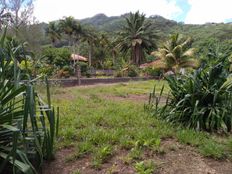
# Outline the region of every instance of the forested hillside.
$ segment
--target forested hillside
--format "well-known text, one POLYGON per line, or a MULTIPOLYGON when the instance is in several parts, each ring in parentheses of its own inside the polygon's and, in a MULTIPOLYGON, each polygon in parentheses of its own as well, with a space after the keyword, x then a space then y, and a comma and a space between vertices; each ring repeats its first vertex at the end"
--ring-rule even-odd
MULTIPOLYGON (((228 39, 232 39, 232 24, 230 23, 209 23, 202 25, 193 25, 181 23, 177 23, 176 21, 170 20, 163 17, 161 16, 156 15, 148 17, 148 20, 152 22, 155 31, 156 29, 161 39, 162 40, 167 37, 167 35, 174 33, 180 33, 188 36, 192 36, 196 43, 195 42, 196 46, 199 42, 200 43, 199 39, 203 40, 207 40, 211 38, 222 40, 228 39)), ((115 32, 121 29, 119 27, 125 23, 125 17, 129 14, 125 14, 120 16, 107 17, 106 15, 102 14, 97 14, 95 16, 81 20, 81 23, 86 24, 88 24, 94 26, 97 30, 101 31, 110 32, 115 32)))
MULTIPOLYGON (((193 25, 181 23, 177 23, 176 21, 170 20, 158 15, 148 17, 148 20, 152 22, 153 27, 157 32, 159 36, 159 40, 162 41, 167 38, 168 35, 174 33, 179 33, 183 34, 187 36, 191 36, 195 40, 194 45, 197 45, 202 42, 211 38, 222 40, 232 39, 232 23, 209 23, 202 25, 193 25)), ((111 36, 120 30, 121 26, 125 23, 125 17, 129 14, 125 14, 120 16, 115 16, 109 17, 104 14, 98 14, 92 17, 80 20, 81 24, 92 25, 97 31, 102 32, 108 32, 111 36)), ((46 37, 42 31, 46 28, 46 24, 42 23, 41 25, 36 25, 38 33, 46 37)), ((48 43, 50 42, 40 37, 41 45, 48 43)))

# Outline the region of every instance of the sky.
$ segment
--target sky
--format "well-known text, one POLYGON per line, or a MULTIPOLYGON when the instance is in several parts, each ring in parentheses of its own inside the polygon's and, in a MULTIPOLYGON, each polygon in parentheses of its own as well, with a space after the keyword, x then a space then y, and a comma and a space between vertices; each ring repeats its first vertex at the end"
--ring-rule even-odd
POLYGON ((34 4, 34 14, 37 19, 41 22, 47 22, 60 19, 66 16, 72 16, 77 19, 81 19, 93 16, 100 13, 104 13, 108 16, 116 16, 130 12, 134 12, 138 11, 142 12, 148 16, 155 15, 160 15, 166 18, 174 20, 179 22, 183 22, 189 24, 202 24, 210 22, 214 22, 218 23, 223 22, 232 22, 232 0, 36 0, 34 4))

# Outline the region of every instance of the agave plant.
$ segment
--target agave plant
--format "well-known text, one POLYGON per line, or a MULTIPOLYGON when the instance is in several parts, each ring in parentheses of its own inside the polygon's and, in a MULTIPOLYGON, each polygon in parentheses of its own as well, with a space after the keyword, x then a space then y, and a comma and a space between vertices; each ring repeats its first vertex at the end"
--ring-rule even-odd
POLYGON ((35 91, 33 83, 36 79, 32 80, 29 79, 27 82, 21 82, 20 70, 18 66, 18 61, 15 54, 18 53, 7 44, 5 35, 6 33, 6 29, 0 41, 0 48, 1 46, 0 55, 0 104, 0 173, 36 173, 35 165, 37 168, 42 162, 43 159, 49 159, 53 158, 54 150, 53 152, 54 140, 58 123, 57 119, 55 119, 55 112, 50 101, 49 86, 47 86, 48 99, 47 97, 48 104, 45 104, 37 92, 35 91), (12 71, 12 65, 13 67, 13 75, 9 75, 12 71))

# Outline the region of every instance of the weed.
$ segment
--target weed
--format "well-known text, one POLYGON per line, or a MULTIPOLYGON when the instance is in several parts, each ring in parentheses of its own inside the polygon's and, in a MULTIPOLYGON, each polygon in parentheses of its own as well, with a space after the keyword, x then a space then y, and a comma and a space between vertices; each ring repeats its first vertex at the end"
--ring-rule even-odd
POLYGON ((151 160, 145 160, 147 161, 136 162, 134 166, 135 169, 137 174, 151 174, 155 172, 156 167, 153 161, 151 160))
POLYGON ((193 130, 189 129, 179 130, 177 133, 177 137, 180 143, 181 143, 194 146, 198 146, 202 144, 205 139, 207 139, 207 134, 206 134, 202 132, 197 132, 193 130))
POLYGON ((211 157, 217 159, 221 159, 225 157, 224 149, 223 145, 219 144, 212 140, 209 140, 205 142, 204 141, 203 146, 202 144, 199 148, 199 152, 203 155, 207 157, 211 157))
POLYGON ((78 158, 80 157, 84 157, 83 156, 88 154, 92 152, 93 152, 93 146, 90 142, 86 141, 87 142, 81 142, 77 144, 76 151, 75 153, 78 158))
POLYGON ((95 168, 99 169, 101 166, 101 164, 105 163, 113 154, 113 147, 109 145, 104 145, 106 146, 103 146, 99 148, 96 149, 96 152, 92 162, 92 166, 95 168))
POLYGON ((134 148, 133 147, 129 153, 129 157, 133 160, 138 160, 142 159, 141 155, 142 157, 142 149, 137 147, 134 148))
POLYGON ((176 145, 174 144, 170 144, 172 145, 168 146, 168 149, 171 151, 176 151, 180 148, 176 145))
POLYGON ((133 159, 128 155, 125 156, 121 158, 121 159, 125 165, 130 165, 133 161, 133 159))
POLYGON ((118 170, 116 165, 114 164, 107 170, 107 174, 114 174, 118 173, 118 170))
POLYGON ((227 144, 228 151, 229 151, 228 155, 229 159, 231 159, 232 161, 232 139, 230 139, 227 144))

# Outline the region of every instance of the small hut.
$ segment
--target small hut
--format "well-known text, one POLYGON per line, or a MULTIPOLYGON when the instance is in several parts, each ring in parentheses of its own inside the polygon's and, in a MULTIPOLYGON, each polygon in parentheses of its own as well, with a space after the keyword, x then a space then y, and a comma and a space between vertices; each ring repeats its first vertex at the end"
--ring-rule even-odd
POLYGON ((71 54, 71 58, 74 62, 74 63, 78 61, 87 62, 88 62, 88 58, 82 56, 77 54, 71 54))

